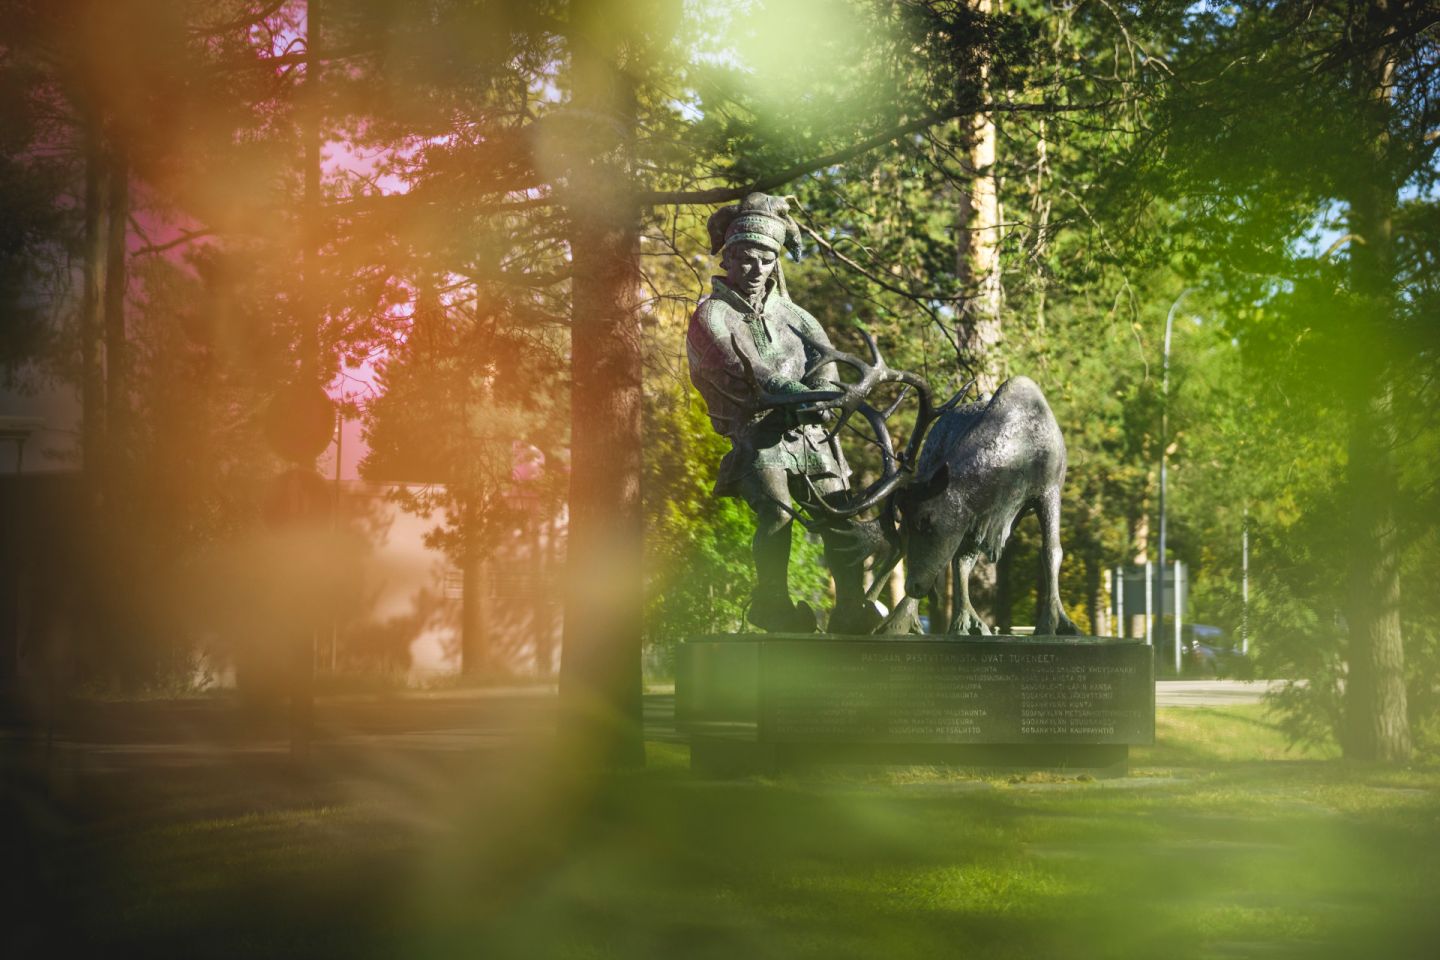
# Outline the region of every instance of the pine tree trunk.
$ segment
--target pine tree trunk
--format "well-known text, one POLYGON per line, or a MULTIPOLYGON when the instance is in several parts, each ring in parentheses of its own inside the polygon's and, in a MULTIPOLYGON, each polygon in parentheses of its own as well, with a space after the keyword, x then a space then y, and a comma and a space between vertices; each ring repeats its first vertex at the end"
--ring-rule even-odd
MULTIPOLYGON (((106 187, 101 126, 98 119, 90 119, 84 128, 85 148, 82 255, 82 293, 79 318, 82 480, 82 528, 93 532, 105 529, 107 521, 105 453, 106 449, 103 300, 105 277, 105 228, 106 187)), ((95 674, 113 666, 114 649, 104 632, 107 578, 104 537, 87 536, 79 554, 83 566, 76 571, 77 597, 83 599, 74 616, 80 651, 76 664, 83 664, 83 672, 95 674)), ((61 682, 52 675, 51 683, 61 682)))
MULTIPOLYGON (((1002 292, 1000 266, 1001 217, 996 164, 997 133, 993 117, 980 113, 961 121, 963 142, 971 176, 970 188, 962 194, 957 245, 956 272, 962 288, 970 298, 962 306, 959 329, 961 347, 982 392, 992 393, 999 383, 997 348, 1002 336, 1001 321, 1002 292)), ((995 4, 991 0, 972 0, 977 12, 989 16, 995 4)), ((980 83, 988 94, 989 65, 981 67, 980 83)))
POLYGON ((1092 549, 1086 549, 1083 558, 1086 589, 1086 604, 1087 630, 1092 635, 1099 635, 1101 624, 1101 572, 1100 559, 1092 549))
POLYGON ((468 677, 481 676, 485 671, 489 644, 487 634, 488 620, 487 599, 488 580, 485 561, 478 551, 468 551, 462 562, 461 657, 461 674, 468 677))
POLYGON ((91 529, 97 551, 97 584, 93 596, 100 607, 107 647, 118 669, 134 670, 142 647, 138 612, 133 607, 138 542, 131 512, 118 508, 132 499, 131 474, 127 467, 131 441, 127 413, 129 394, 129 352, 124 311, 127 288, 127 232, 129 212, 128 169, 113 144, 102 154, 106 186, 104 238, 105 263, 101 323, 104 347, 104 435, 98 446, 102 459, 97 491, 102 512, 91 529))
POLYGON ((105 330, 101 314, 105 276, 106 242, 104 227, 105 195, 105 174, 100 125, 96 120, 87 124, 84 200, 83 284, 80 314, 81 360, 81 402, 82 410, 81 445, 88 497, 92 506, 99 506, 104 446, 105 377, 104 364, 105 330))
MULTIPOLYGON (((971 180, 967 190, 961 192, 957 231, 956 272, 961 288, 968 298, 961 304, 956 333, 966 377, 975 377, 981 393, 992 394, 1000 382, 998 347, 1002 337, 1001 315, 1002 293, 1000 266, 1001 216, 996 165, 997 132, 993 117, 982 113, 960 120, 961 148, 971 180)), ((982 557, 973 569, 973 602, 988 614, 992 623, 1010 622, 1009 599, 996 584, 1001 574, 994 564, 982 557)), ((989 16, 998 4, 998 0, 970 0, 976 12, 989 16)), ((984 95, 989 95, 989 66, 983 65, 978 79, 984 95)))
MULTIPOLYGON (((1150 531, 1150 502, 1147 494, 1141 498, 1139 505, 1139 513, 1130 517, 1129 522, 1132 557, 1130 562, 1133 567, 1143 568, 1149 560, 1148 554, 1150 531)), ((1144 597, 1142 592, 1139 606, 1140 612, 1129 618, 1124 627, 1127 637, 1142 638, 1146 636, 1147 624, 1144 612, 1144 597)), ((1148 491, 1156 486, 1156 480, 1152 471, 1147 477, 1145 488, 1148 491)))
POLYGON ((641 507, 642 335, 639 313, 639 206, 632 194, 631 162, 637 107, 633 83, 620 70, 623 40, 604 27, 596 10, 580 10, 573 17, 586 34, 572 45, 572 100, 577 115, 603 118, 618 134, 617 141, 574 171, 569 212, 573 283, 572 335, 571 461, 567 591, 560 681, 562 732, 568 746, 587 761, 612 768, 644 765, 641 723, 641 634, 643 622, 643 515, 641 507))
POLYGON ((1013 627, 1013 606, 1014 600, 1013 581, 1014 553, 1017 541, 1012 537, 1002 551, 998 560, 993 566, 995 577, 993 625, 998 633, 1009 634, 1013 627))
MULTIPOLYGON (((1412 750, 1404 675, 1404 657, 1400 615, 1399 540, 1394 511, 1398 490, 1393 451, 1394 433, 1388 364, 1392 349, 1387 334, 1393 323, 1395 276, 1392 217, 1396 186, 1384 182, 1392 68, 1392 52, 1381 42, 1358 65, 1357 87, 1367 98, 1360 106, 1369 132, 1367 173, 1350 199, 1350 230, 1363 241, 1351 246, 1354 286, 1366 306, 1359 322, 1353 382, 1360 388, 1352 399, 1348 476, 1351 501, 1351 600, 1348 619, 1350 633, 1342 742, 1347 756, 1365 761, 1404 762, 1412 750)), ((1382 0, 1368 8, 1364 37, 1380 38, 1388 29, 1388 5, 1382 0)))
POLYGON ((1412 750, 1408 716, 1400 610, 1399 548, 1395 514, 1396 476, 1390 445, 1393 441, 1389 389, 1381 387, 1366 409, 1353 419, 1348 470, 1352 497, 1354 549, 1351 553, 1352 600, 1348 618, 1350 630, 1345 708, 1347 728, 1342 739, 1347 757, 1366 761, 1405 762, 1412 750))
POLYGON ((128 442, 129 356, 125 315, 125 300, 127 285, 127 232, 129 213, 128 165, 117 148, 109 151, 105 287, 104 292, 105 393, 107 446, 112 464, 124 455, 123 445, 128 442))

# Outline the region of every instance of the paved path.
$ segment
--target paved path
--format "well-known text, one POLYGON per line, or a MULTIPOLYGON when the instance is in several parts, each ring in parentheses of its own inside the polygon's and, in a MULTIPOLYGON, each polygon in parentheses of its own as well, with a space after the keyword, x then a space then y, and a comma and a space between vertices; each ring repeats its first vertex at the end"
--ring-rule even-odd
POLYGON ((1282 681, 1257 680, 1253 681, 1219 680, 1173 681, 1156 681, 1156 702, 1159 707, 1185 707, 1222 706, 1259 703, 1269 690, 1276 689, 1283 685, 1282 681))

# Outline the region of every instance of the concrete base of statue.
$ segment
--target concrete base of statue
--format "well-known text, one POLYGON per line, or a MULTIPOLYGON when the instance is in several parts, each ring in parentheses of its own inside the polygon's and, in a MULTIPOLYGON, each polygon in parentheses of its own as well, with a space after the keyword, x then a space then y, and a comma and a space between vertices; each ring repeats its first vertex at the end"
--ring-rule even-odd
POLYGON ((1047 770, 1121 777, 1128 772, 1128 747, 1154 742, 1155 710, 1153 649, 1140 641, 1087 637, 1028 637, 864 636, 752 634, 698 637, 681 644, 676 661, 676 727, 690 738, 692 770, 711 776, 760 774, 839 764, 892 765, 943 764, 975 769, 1047 770))

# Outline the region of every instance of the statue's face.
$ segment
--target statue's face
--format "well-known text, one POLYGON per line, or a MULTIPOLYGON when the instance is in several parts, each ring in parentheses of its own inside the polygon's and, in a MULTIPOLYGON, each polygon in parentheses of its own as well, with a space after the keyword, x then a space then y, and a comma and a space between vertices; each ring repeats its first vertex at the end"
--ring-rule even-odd
POLYGON ((775 253, 762 247, 748 244, 737 244, 724 250, 722 264, 726 269, 727 285, 741 295, 753 300, 762 294, 775 267, 778 258, 775 253))

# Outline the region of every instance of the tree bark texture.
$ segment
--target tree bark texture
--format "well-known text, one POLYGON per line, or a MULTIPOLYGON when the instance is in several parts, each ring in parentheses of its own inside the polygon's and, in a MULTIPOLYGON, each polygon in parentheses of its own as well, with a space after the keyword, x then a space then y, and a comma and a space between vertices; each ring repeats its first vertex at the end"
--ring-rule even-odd
POLYGON ((110 461, 115 462, 125 455, 124 445, 128 442, 129 358, 125 312, 125 300, 127 289, 127 230, 129 214, 128 165, 120 149, 112 145, 108 153, 108 182, 104 308, 106 434, 110 461))
MULTIPOLYGON (((962 288, 970 298, 963 303, 958 332, 962 349, 982 392, 991 394, 999 384, 996 350, 1002 338, 1001 317, 1002 291, 1000 266, 1001 214, 996 168, 996 126, 992 115, 982 112, 960 120, 963 142, 971 177, 970 187, 961 194, 956 269, 962 288)), ((973 0, 974 9, 988 16, 996 5, 991 0, 973 0)), ((982 65, 980 75, 982 90, 989 92, 989 66, 982 65)))
MULTIPOLYGON (((1140 512, 1128 518, 1131 548, 1131 565, 1142 569, 1149 561, 1150 523, 1151 509, 1148 494, 1141 498, 1138 507, 1140 512)), ((1128 630, 1127 636, 1141 638, 1146 635, 1147 625, 1146 618, 1143 612, 1143 596, 1141 596, 1142 612, 1131 616, 1123 629, 1128 630)), ((1146 477, 1145 491, 1158 488, 1158 479, 1152 470, 1146 477)))
POLYGON ((1085 585, 1087 629, 1091 635, 1101 635, 1101 566, 1100 559, 1093 551, 1087 550, 1083 557, 1085 585))
POLYGON ((1405 762, 1412 750, 1404 672, 1404 656, 1400 612, 1399 536, 1395 515, 1396 475, 1390 448, 1394 438, 1390 420, 1389 391, 1382 388, 1352 423, 1349 474, 1352 497, 1354 549, 1351 553, 1352 598, 1348 618, 1350 630, 1345 708, 1347 730, 1343 738, 1346 755, 1364 761, 1405 762))
MULTIPOLYGON (((1398 484, 1393 452, 1394 440, 1389 331, 1394 322, 1396 285, 1392 219, 1397 185, 1385 182, 1393 53, 1382 41, 1357 64, 1357 89, 1360 95, 1368 175, 1361 178, 1350 200, 1351 231, 1364 241, 1352 246, 1353 282, 1368 315, 1361 317, 1353 382, 1359 387, 1351 401, 1348 477, 1351 501, 1351 527, 1348 673, 1345 691, 1345 730, 1341 739, 1347 756, 1364 761, 1401 762, 1408 760, 1412 749, 1404 674, 1404 656, 1400 612, 1400 548, 1395 512, 1398 484)), ((1380 40, 1388 29, 1388 4, 1382 0, 1368 7, 1364 36, 1380 40)))
POLYGON ((583 11, 577 11, 578 34, 572 44, 572 101, 578 114, 605 117, 618 137, 574 163, 568 212, 573 275, 570 517, 569 521, 568 574, 560 683, 563 737, 572 749, 584 749, 586 761, 608 767, 643 766, 644 758, 641 725, 641 653, 643 620, 642 405, 642 332, 639 313, 640 274, 638 264, 640 207, 634 195, 631 171, 636 119, 636 96, 632 80, 621 70, 625 39, 583 11))
POLYGON ((489 623, 488 594, 490 582, 488 566, 483 557, 476 552, 467 550, 462 565, 461 656, 461 673, 468 677, 483 675, 486 671, 489 649, 488 627, 489 623))
POLYGON ((101 313, 104 296, 106 249, 104 214, 106 205, 104 160, 100 126, 96 120, 87 124, 84 200, 83 280, 80 314, 81 359, 82 453, 89 498, 93 507, 98 502, 105 431, 105 374, 104 365, 105 331, 101 313))

